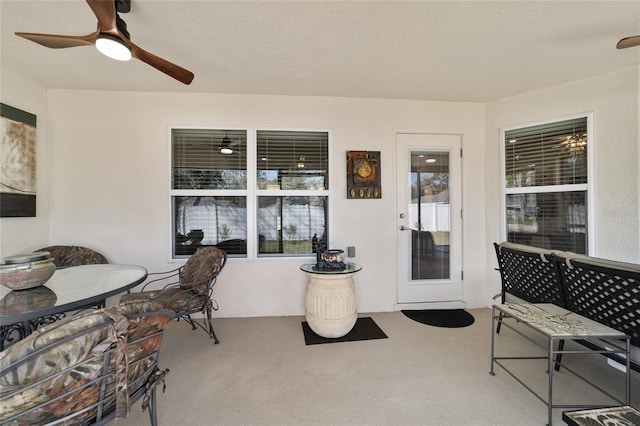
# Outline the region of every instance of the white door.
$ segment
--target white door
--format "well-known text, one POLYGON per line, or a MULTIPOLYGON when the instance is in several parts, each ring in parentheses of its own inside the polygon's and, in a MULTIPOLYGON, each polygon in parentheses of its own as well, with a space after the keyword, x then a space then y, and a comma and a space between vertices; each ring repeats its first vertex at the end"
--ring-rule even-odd
POLYGON ((462 301, 462 274, 461 165, 461 135, 402 133, 396 133, 397 158, 397 213, 398 293, 398 304, 446 302, 462 301))

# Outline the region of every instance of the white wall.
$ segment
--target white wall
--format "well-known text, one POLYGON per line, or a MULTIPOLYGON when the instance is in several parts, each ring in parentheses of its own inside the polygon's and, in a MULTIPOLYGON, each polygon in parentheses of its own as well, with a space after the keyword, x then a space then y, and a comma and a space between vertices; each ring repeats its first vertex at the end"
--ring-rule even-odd
MULTIPOLYGON (((484 306, 485 298, 484 201, 484 106, 480 104, 337 98, 79 91, 49 90, 48 95, 51 130, 51 242, 58 244, 79 244, 98 249, 112 262, 141 264, 151 270, 165 270, 176 265, 167 264, 170 221, 168 203, 168 125, 183 125, 227 127, 246 126, 328 129, 332 130, 331 221, 331 247, 357 246, 357 261, 364 269, 356 275, 359 311, 364 312, 396 310, 396 248, 394 131, 462 133, 464 143, 464 197, 466 205, 473 207, 465 211, 465 250, 473 255, 465 257, 465 297, 469 306, 484 306), (346 150, 380 150, 381 155, 382 200, 346 200, 346 150)), ((226 267, 214 295, 220 302, 219 316, 240 316, 300 315, 304 313, 305 275, 298 269, 303 259, 250 260, 232 259, 226 267)))
MULTIPOLYGON (((500 128, 590 111, 594 113, 596 154, 597 256, 640 262, 639 208, 640 114, 640 67, 631 68, 482 105, 478 104, 368 99, 139 93, 47 90, 2 67, 2 102, 38 115, 38 218, 0 219, 0 253, 4 256, 35 249, 46 244, 81 244, 103 251, 112 262, 141 264, 151 270, 163 270, 177 265, 167 263, 169 238, 168 175, 168 125, 250 126, 316 128, 332 129, 332 247, 357 246, 357 259, 365 268, 356 275, 360 312, 396 310, 396 232, 394 131, 463 134, 463 178, 465 299, 470 307, 487 306, 500 286, 491 242, 500 240, 500 128), (346 200, 345 150, 381 150, 383 196, 382 200, 346 200)), ((305 277, 298 269, 301 259, 251 260, 231 260, 215 292, 221 306, 219 316, 302 315, 305 277)))
POLYGON ((0 218, 0 258, 30 251, 47 245, 49 238, 49 154, 47 136, 46 89, 35 83, 8 69, 3 68, 0 79, 0 99, 2 103, 36 115, 37 124, 36 129, 37 146, 36 151, 37 171, 36 218, 0 218))
MULTIPOLYGON (((614 72, 497 101, 487 105, 486 140, 486 187, 487 218, 500 218, 501 182, 499 163, 500 153, 500 128, 567 116, 585 112, 593 112, 595 133, 592 140, 595 147, 595 234, 596 252, 591 254, 600 257, 638 263, 640 259, 639 204, 639 174, 638 170, 640 138, 639 132, 640 68, 635 66, 614 72)), ((501 241, 500 220, 488 220, 486 224, 487 246, 494 241, 501 241)), ((499 289, 499 277, 497 273, 490 273, 488 287, 499 289)), ((496 266, 495 256, 489 259, 487 271, 496 266)))

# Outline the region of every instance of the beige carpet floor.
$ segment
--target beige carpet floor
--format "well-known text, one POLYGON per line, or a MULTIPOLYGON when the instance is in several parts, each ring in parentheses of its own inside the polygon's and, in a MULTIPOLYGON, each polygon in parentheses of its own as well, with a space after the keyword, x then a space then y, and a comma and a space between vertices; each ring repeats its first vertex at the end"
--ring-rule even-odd
MULTIPOLYGON (((172 322, 165 335, 160 365, 170 369, 165 393, 158 392, 158 417, 160 426, 177 425, 544 425, 548 422, 546 406, 498 366, 494 377, 490 375, 491 309, 470 310, 476 321, 471 327, 453 329, 432 327, 412 321, 399 312, 363 314, 372 317, 387 335, 387 339, 306 346, 301 327, 302 317, 214 319, 214 326, 221 343, 215 346, 201 330, 192 331, 185 322, 172 322)), ((579 358, 575 355, 566 355, 566 362, 617 395, 623 395, 623 374, 607 365, 605 358, 600 355, 579 358)), ((613 404, 606 396, 590 389, 565 371, 555 374, 554 394, 558 403, 578 403, 613 404)), ((541 355, 543 351, 513 332, 504 328, 496 340, 497 354, 541 355)), ((514 368, 525 382, 546 396, 548 378, 544 361, 516 361, 514 368)), ((150 423, 139 402, 132 407, 130 416, 117 425, 142 425, 150 423)), ((633 372, 632 377, 632 406, 640 408, 640 374, 633 372)), ((554 411, 554 424, 563 425, 560 408, 554 411)))

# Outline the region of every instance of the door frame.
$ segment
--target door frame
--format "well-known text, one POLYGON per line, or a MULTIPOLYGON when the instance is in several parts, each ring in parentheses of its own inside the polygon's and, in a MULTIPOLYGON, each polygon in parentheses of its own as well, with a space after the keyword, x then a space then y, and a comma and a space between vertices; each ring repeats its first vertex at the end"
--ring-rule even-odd
POLYGON ((396 267, 396 305, 402 309, 421 308, 452 308, 465 307, 464 295, 465 291, 462 270, 463 261, 462 232, 463 228, 462 217, 462 145, 463 139, 461 133, 418 132, 413 131, 394 131, 394 138, 396 181, 395 222, 397 262, 396 267), (438 280, 430 285, 444 285, 451 282, 458 287, 452 290, 452 296, 442 300, 408 300, 400 295, 400 286, 409 284, 411 280, 408 272, 411 254, 407 244, 408 237, 403 235, 399 229, 401 225, 408 226, 407 218, 400 218, 401 213, 406 213, 406 207, 401 206, 407 201, 407 180, 402 175, 407 169, 407 154, 412 150, 431 150, 438 151, 446 151, 450 153, 450 163, 452 167, 450 174, 450 186, 453 190, 451 203, 453 207, 450 214, 451 226, 450 237, 452 244, 450 268, 451 276, 449 280, 438 280), (456 142, 427 143, 420 141, 415 144, 400 141, 401 135, 411 135, 437 138, 441 137, 448 138, 453 136, 457 138, 456 142), (460 153, 454 152, 459 147, 460 153))

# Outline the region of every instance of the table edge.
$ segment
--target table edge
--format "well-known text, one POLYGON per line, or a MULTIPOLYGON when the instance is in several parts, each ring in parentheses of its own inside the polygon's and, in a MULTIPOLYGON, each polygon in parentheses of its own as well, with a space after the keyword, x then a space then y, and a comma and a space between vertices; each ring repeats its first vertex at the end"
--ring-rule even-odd
POLYGON ((306 263, 299 266, 301 271, 309 274, 324 275, 343 275, 352 274, 358 272, 362 270, 362 266, 353 262, 344 262, 348 265, 353 265, 358 269, 352 270, 343 270, 345 269, 340 270, 336 269, 336 270, 327 269, 322 271, 308 271, 301 268, 306 265, 317 265, 314 263, 306 263))
MULTIPOLYGON (((105 299, 120 293, 127 291, 145 281, 148 276, 148 270, 142 266, 136 265, 123 265, 118 266, 129 266, 139 268, 145 273, 138 279, 133 282, 118 288, 83 299, 65 304, 34 311, 24 314, 20 314, 10 317, 0 317, 0 326, 7 326, 18 323, 49 315, 68 312, 105 299)), ((77 267, 88 266, 89 265, 81 265, 77 267)))

